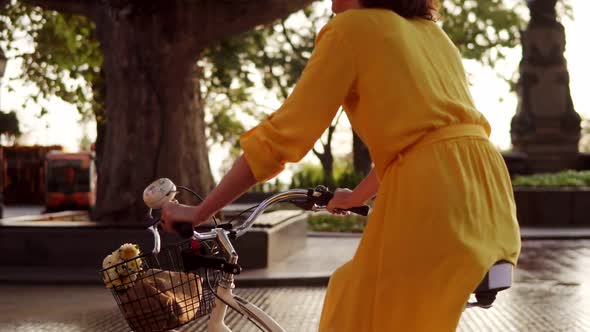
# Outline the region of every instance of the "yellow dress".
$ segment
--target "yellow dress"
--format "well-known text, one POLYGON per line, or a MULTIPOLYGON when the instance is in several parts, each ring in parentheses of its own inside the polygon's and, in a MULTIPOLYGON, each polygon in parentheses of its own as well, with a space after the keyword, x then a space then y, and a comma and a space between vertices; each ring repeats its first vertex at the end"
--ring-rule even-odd
POLYGON ((348 10, 334 18, 318 34, 315 49, 296 87, 283 106, 259 125, 242 136, 240 142, 246 159, 257 179, 261 182, 278 174, 287 162, 296 162, 306 154, 331 122, 342 104, 354 129, 368 146, 380 184, 378 193, 364 233, 353 259, 338 269, 330 279, 320 323, 320 331, 412 331, 454 331, 468 297, 493 263, 505 259, 515 264, 520 251, 520 238, 510 178, 502 157, 489 141, 490 125, 474 106, 459 52, 441 29, 433 22, 422 19, 404 19, 391 11, 379 9, 348 10))

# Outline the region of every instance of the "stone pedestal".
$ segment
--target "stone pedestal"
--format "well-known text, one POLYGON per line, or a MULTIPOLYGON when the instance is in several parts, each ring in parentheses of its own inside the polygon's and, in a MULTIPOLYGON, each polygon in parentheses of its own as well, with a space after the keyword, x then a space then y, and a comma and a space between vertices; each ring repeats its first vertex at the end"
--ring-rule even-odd
POLYGON ((581 133, 581 118, 574 110, 569 88, 569 76, 564 56, 565 44, 565 28, 556 20, 555 5, 557 0, 528 0, 531 15, 531 19, 527 28, 522 35, 523 58, 520 64, 520 77, 517 90, 519 99, 517 113, 512 120, 511 129, 512 142, 515 151, 526 154, 531 172, 550 172, 579 167, 578 145, 581 133))

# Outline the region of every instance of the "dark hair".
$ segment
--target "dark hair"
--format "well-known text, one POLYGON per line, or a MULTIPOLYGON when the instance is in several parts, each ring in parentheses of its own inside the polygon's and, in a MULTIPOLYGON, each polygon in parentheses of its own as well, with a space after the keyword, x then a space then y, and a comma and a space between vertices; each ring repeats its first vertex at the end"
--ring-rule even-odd
POLYGON ((435 21, 438 16, 437 12, 439 5, 439 0, 360 0, 360 4, 365 8, 380 8, 389 9, 406 18, 419 17, 435 21))

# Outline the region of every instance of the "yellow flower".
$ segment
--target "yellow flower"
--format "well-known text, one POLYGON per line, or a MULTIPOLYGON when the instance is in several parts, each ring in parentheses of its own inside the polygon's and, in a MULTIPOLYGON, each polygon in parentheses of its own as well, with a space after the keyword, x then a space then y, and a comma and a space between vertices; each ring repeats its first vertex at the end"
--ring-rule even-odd
POLYGON ((127 263, 129 270, 133 272, 140 272, 143 264, 142 260, 138 258, 135 259, 127 263))
POLYGON ((103 280, 107 288, 125 288, 130 287, 133 281, 137 280, 137 274, 141 271, 143 263, 141 259, 137 258, 141 253, 138 246, 134 244, 126 243, 106 257, 104 259, 102 265, 105 270, 103 273, 103 280))
POLYGON ((127 260, 131 259, 140 255, 140 251, 137 245, 128 243, 126 243, 121 246, 118 251, 119 253, 119 257, 123 260, 127 260))

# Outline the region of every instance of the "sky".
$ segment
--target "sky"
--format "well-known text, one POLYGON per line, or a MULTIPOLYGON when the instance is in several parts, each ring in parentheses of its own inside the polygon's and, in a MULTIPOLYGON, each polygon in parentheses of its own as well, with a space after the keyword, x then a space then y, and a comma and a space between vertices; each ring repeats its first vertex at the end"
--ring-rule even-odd
MULTIPOLYGON (((21 124, 21 130, 24 134, 20 141, 24 144, 35 144, 46 145, 55 144, 62 145, 66 151, 76 151, 83 136, 88 135, 92 140, 96 136, 94 123, 81 124, 79 115, 74 107, 56 98, 45 102, 50 111, 48 115, 38 119, 39 106, 29 102, 24 109, 22 105, 26 99, 34 90, 21 84, 15 84, 15 91, 8 91, 5 84, 9 78, 17 75, 20 66, 17 61, 10 61, 0 89, 0 108, 4 111, 16 110, 21 124)), ((465 67, 471 78, 471 91, 477 107, 488 119, 492 126, 491 141, 501 150, 510 150, 510 122, 515 113, 517 105, 516 95, 510 92, 508 84, 498 77, 497 73, 473 61, 465 61, 465 67)), ((590 100, 588 96, 590 84, 590 47, 587 42, 590 31, 590 21, 585 14, 590 12, 590 0, 570 0, 574 11, 574 19, 563 18, 562 23, 565 27, 567 40, 565 56, 568 62, 570 77, 570 88, 575 110, 584 118, 590 118, 590 100)), ((496 69, 508 77, 517 70, 521 55, 521 48, 511 50, 507 59, 497 65, 496 69)), ((223 149, 218 148, 211 151, 210 160, 215 177, 219 178, 219 169, 228 153, 223 149)), ((350 135, 343 134, 336 137, 335 150, 345 146, 350 147, 350 135)), ((348 132, 346 119, 339 125, 339 132, 348 132)), ((315 161, 309 154, 304 160, 315 161)), ((343 153, 345 149, 341 149, 334 154, 343 153)))

